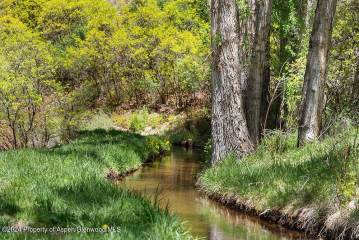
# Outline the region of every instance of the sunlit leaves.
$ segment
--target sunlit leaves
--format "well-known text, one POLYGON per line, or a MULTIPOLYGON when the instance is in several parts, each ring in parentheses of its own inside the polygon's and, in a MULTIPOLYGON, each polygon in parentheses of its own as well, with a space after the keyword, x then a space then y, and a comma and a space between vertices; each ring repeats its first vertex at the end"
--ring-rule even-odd
POLYGON ((8 16, 0 17, 0 39, 2 43, 0 47, 0 62, 1 66, 0 81, 0 110, 15 134, 20 134, 24 139, 23 144, 27 144, 27 135, 32 131, 38 113, 46 111, 49 106, 43 105, 46 97, 61 91, 61 87, 54 79, 54 64, 50 49, 46 43, 42 41, 38 34, 31 32, 25 25, 15 18, 8 16))

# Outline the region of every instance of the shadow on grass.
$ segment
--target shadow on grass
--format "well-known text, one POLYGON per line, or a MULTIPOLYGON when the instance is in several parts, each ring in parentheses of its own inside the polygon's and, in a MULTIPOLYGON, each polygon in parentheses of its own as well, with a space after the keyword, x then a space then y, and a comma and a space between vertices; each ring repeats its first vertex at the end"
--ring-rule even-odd
MULTIPOLYGON (((79 137, 68 144, 51 149, 26 149, 2 153, 0 160, 3 164, 0 170, 4 177, 8 178, 12 187, 6 188, 0 199, 0 224, 7 226, 21 219, 31 226, 59 227, 100 227, 105 224, 120 227, 124 232, 118 236, 134 235, 138 239, 143 239, 145 234, 154 234, 153 230, 172 232, 167 229, 167 223, 174 222, 172 217, 140 196, 123 189, 106 180, 103 171, 113 168, 119 171, 124 171, 136 167, 148 157, 157 154, 166 143, 162 139, 154 137, 145 137, 128 132, 96 130, 94 131, 86 131, 79 133, 79 137)), ((174 232, 177 225, 173 227, 174 232)))
POLYGON ((14 215, 20 211, 21 210, 19 206, 18 206, 14 203, 13 202, 8 200, 3 197, 5 196, 0 196, 0 215, 4 215, 5 214, 10 215, 14 215))
POLYGON ((83 131, 79 132, 77 139, 66 145, 56 147, 52 149, 41 149, 35 150, 40 153, 53 156, 63 156, 65 157, 71 155, 85 156, 101 162, 101 156, 96 148, 104 148, 107 146, 115 146, 118 148, 122 148, 129 149, 136 153, 141 159, 146 160, 149 156, 150 152, 147 145, 145 137, 135 133, 126 132, 114 130, 108 130, 99 129, 91 131, 83 131))
POLYGON ((159 216, 161 213, 146 200, 135 194, 126 190, 120 189, 110 183, 94 180, 90 181, 84 182, 68 187, 57 188, 53 193, 51 198, 37 200, 36 205, 34 208, 36 222, 42 225, 49 226, 59 226, 66 227, 71 226, 100 227, 104 224, 111 226, 115 226, 140 235, 148 230, 155 221, 152 216, 159 216))

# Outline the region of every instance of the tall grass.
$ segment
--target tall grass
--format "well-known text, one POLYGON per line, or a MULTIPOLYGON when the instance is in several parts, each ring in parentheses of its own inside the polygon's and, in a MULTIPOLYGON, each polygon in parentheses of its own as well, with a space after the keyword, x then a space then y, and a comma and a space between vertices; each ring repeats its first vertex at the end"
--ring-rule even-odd
POLYGON ((55 238, 72 239, 180 239, 188 237, 181 225, 174 217, 142 197, 119 187, 105 179, 106 173, 110 168, 122 172, 138 167, 148 158, 169 147, 168 142, 156 137, 144 137, 135 134, 113 131, 98 131, 83 132, 78 140, 73 141, 67 145, 52 149, 8 151, 0 153, 0 227, 6 226, 57 227, 119 227, 120 231, 116 233, 94 234, 54 234, 50 235, 28 234, 7 234, 3 233, 1 237, 5 239, 49 239, 55 238))
POLYGON ((358 147, 354 144, 355 134, 350 130, 333 137, 329 137, 321 142, 309 144, 302 148, 296 148, 296 136, 277 132, 265 138, 254 154, 249 155, 240 160, 230 156, 215 167, 207 169, 200 177, 199 181, 204 191, 213 194, 236 198, 259 210, 292 208, 297 209, 306 207, 318 209, 317 219, 327 219, 336 212, 348 221, 359 221, 359 217, 355 217, 355 213, 348 216, 347 211, 355 212, 357 208, 359 171, 357 167, 359 163, 359 154, 358 147))

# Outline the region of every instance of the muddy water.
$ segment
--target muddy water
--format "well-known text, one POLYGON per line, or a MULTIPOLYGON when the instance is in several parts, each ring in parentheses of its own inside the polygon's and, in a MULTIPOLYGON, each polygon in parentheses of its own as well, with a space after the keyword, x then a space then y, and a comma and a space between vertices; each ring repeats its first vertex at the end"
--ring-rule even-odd
POLYGON ((265 240, 306 239, 299 233, 288 231, 276 225, 266 223, 259 220, 257 218, 242 214, 222 206, 210 200, 198 192, 194 185, 196 177, 199 172, 202 168, 199 152, 192 150, 186 150, 182 148, 174 148, 170 155, 164 157, 160 160, 147 165, 142 169, 136 172, 131 176, 127 177, 123 183, 130 189, 144 193, 151 198, 159 192, 160 202, 164 207, 168 205, 170 212, 175 213, 183 222, 192 235, 205 239, 216 240, 230 240, 234 239, 247 240, 265 240))

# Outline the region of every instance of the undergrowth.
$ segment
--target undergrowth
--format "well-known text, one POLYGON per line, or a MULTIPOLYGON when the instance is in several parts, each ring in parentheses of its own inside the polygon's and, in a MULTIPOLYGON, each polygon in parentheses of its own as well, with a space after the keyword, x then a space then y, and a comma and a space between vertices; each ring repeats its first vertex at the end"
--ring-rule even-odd
POLYGON ((166 136, 172 144, 179 145, 192 145, 198 147, 204 147, 210 138, 210 119, 208 111, 206 108, 196 109, 188 109, 185 111, 178 113, 160 113, 151 111, 145 107, 137 110, 119 113, 113 113, 112 118, 113 124, 122 129, 146 135, 152 134, 166 136))

